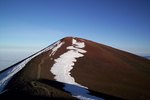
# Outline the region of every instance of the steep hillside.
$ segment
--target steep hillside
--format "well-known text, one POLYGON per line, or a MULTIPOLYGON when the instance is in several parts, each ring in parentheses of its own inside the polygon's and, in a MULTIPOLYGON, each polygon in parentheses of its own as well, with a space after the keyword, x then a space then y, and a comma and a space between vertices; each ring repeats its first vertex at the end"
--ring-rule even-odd
POLYGON ((105 45, 93 42, 89 40, 73 37, 66 37, 45 48, 37 53, 10 67, 0 73, 0 88, 1 96, 7 98, 7 96, 11 96, 17 98, 24 97, 40 99, 84 99, 84 100, 91 99, 101 100, 106 99, 150 99, 150 60, 137 56, 133 54, 116 49, 105 45))

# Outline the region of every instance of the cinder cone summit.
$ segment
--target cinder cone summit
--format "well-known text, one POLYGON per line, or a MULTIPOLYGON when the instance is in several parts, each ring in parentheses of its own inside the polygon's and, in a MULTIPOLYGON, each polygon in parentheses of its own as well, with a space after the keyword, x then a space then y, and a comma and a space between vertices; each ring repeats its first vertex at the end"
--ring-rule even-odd
POLYGON ((98 43, 88 40, 80 38, 74 37, 66 37, 56 42, 40 51, 21 61, 0 72, 0 96, 6 98, 8 97, 19 98, 19 99, 23 97, 27 98, 40 99, 79 99, 83 100, 92 99, 98 100, 111 99, 150 99, 150 60, 144 58, 124 51, 120 50, 98 43))

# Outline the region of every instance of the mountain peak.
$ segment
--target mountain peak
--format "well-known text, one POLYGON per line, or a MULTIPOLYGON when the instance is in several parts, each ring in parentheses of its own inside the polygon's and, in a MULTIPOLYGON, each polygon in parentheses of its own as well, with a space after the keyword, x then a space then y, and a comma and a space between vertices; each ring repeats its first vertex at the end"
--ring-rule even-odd
POLYGON ((126 99, 130 99, 134 98, 137 99, 141 99, 145 98, 150 99, 150 67, 149 69, 150 64, 150 60, 135 55, 130 53, 126 52, 107 46, 88 40, 76 37, 66 37, 49 46, 16 64, 12 66, 6 70, 0 73, 0 91, 2 95, 20 95, 41 96, 45 96, 49 98, 53 98, 80 99, 85 99, 83 100, 90 99, 101 100, 110 98, 115 99, 121 98, 126 99))
POLYGON ((65 37, 60 40, 64 41, 68 41, 66 42, 71 41, 73 40, 71 39, 75 39, 79 41, 83 41, 84 39, 78 37, 68 36, 69 37, 65 37))

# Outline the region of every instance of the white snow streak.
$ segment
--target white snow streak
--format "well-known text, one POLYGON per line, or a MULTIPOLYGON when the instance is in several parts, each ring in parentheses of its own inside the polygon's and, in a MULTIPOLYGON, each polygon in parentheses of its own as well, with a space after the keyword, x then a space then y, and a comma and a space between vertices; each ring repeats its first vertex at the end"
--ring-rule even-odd
POLYGON ((71 66, 74 66, 74 62, 78 61, 74 58, 76 58, 81 57, 85 55, 79 53, 72 50, 69 50, 69 51, 60 56, 60 58, 56 59, 55 60, 56 63, 54 64, 51 70, 51 71, 55 76, 56 74, 55 79, 61 82, 72 84, 76 84, 77 85, 75 82, 74 78, 70 76, 70 72, 73 67, 71 66))
POLYGON ((74 46, 69 46, 66 48, 70 50, 65 53, 61 55, 60 56, 59 58, 55 59, 55 63, 56 62, 51 69, 51 71, 55 76, 56 74, 55 79, 61 82, 72 84, 73 84, 80 85, 76 83, 73 77, 70 76, 70 71, 71 71, 73 67, 71 66, 74 66, 74 62, 78 61, 76 59, 76 58, 83 57, 84 55, 80 53, 86 53, 86 51, 78 48, 83 48, 85 46, 84 43, 82 43, 78 42, 74 39, 73 38, 72 45, 76 45, 74 46))
POLYGON ((69 92, 75 97, 81 100, 103 100, 103 99, 87 94, 89 93, 88 88, 79 84, 75 82, 75 79, 69 74, 71 74, 70 72, 73 68, 74 64, 77 60, 76 59, 80 57, 81 57, 85 56, 81 53, 85 53, 88 52, 82 49, 82 48, 86 47, 85 46, 84 42, 78 42, 74 39, 72 39, 72 46, 69 46, 67 47, 68 51, 61 55, 60 56, 59 58, 55 59, 55 63, 52 67, 50 71, 55 75, 54 79, 57 79, 55 80, 61 82, 66 83, 64 89, 69 92))
POLYGON ((26 59, 20 63, 11 68, 0 74, 0 93, 2 93, 4 88, 7 84, 9 80, 10 80, 13 75, 14 75, 24 67, 30 60, 44 52, 51 50, 53 48, 52 52, 53 56, 57 50, 63 43, 62 43, 59 41, 53 44, 54 45, 49 46, 43 50, 30 57, 26 59))
POLYGON ((56 46, 54 47, 53 48, 51 53, 50 56, 55 54, 58 49, 65 43, 63 42, 58 41, 57 43, 56 41, 56 46))
POLYGON ((84 48, 85 46, 84 42, 78 42, 74 39, 73 38, 72 43, 76 48, 84 48))

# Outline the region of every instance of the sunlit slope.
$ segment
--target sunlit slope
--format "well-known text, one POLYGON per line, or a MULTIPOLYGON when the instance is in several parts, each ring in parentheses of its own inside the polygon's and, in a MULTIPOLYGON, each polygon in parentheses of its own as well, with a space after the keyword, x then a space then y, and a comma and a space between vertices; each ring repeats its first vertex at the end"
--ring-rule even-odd
MULTIPOLYGON (((39 96, 51 98, 77 99, 100 99, 98 100, 111 98, 120 99, 120 98, 127 99, 150 99, 150 62, 149 60, 111 47, 97 43, 84 39, 73 37, 68 37, 60 40, 55 43, 44 49, 38 53, 28 58, 26 63, 22 62, 24 65, 19 66, 15 66, 16 71, 10 71, 6 70, 7 74, 2 77, 1 75, 5 73, 4 70, 0 75, 1 79, 0 83, 4 82, 1 80, 6 80, 6 85, 2 91, 2 95, 18 95, 39 96)), ((13 65, 11 69, 14 69, 13 65)))

